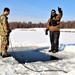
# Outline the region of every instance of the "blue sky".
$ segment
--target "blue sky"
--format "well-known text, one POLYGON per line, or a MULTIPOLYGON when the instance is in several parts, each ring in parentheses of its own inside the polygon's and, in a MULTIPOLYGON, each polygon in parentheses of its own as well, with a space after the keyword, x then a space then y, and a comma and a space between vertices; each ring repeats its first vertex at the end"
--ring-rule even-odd
MULTIPOLYGON (((25 21, 26 22, 31 21, 35 23, 44 22, 42 23, 47 22, 48 18, 50 17, 50 13, 52 9, 53 9, 57 10, 58 6, 62 8, 64 14, 62 20, 63 21, 75 20, 75 8, 74 10, 75 4, 75 0, 0 0, 0 14, 2 14, 4 7, 9 7, 11 11, 11 12, 9 16, 9 21, 12 21, 10 22, 15 21, 21 21, 21 22, 25 21)), ((58 14, 58 11, 57 12, 58 14)))

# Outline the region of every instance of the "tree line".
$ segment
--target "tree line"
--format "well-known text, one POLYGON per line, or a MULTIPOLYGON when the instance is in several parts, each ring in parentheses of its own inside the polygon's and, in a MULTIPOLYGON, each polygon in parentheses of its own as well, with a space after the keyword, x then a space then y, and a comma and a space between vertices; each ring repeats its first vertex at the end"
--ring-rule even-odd
MULTIPOLYGON (((9 23, 10 29, 23 28, 45 28, 46 27, 46 23, 43 23, 39 22, 41 23, 37 23, 27 22, 29 23, 23 22, 11 22, 9 23)), ((60 27, 61 29, 66 28, 75 28, 75 21, 69 21, 65 22, 63 20, 60 24, 60 27)))

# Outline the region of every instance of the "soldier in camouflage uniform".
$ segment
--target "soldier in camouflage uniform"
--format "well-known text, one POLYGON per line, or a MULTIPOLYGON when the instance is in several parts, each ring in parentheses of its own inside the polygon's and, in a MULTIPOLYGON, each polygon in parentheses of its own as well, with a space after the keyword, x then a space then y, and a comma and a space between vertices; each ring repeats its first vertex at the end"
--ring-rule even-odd
POLYGON ((11 30, 10 30, 8 22, 8 17, 6 16, 10 13, 10 9, 8 8, 4 8, 4 12, 3 13, 0 17, 0 53, 2 57, 9 57, 11 55, 7 53, 7 51, 9 43, 9 34, 11 30))

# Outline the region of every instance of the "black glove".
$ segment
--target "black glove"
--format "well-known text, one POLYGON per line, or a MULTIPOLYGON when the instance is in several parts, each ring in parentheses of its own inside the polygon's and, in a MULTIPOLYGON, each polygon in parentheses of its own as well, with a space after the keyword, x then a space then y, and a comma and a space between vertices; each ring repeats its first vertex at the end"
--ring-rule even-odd
POLYGON ((59 6, 58 9, 59 13, 62 13, 62 10, 59 6))
POLYGON ((48 29, 45 30, 45 35, 48 35, 48 29))

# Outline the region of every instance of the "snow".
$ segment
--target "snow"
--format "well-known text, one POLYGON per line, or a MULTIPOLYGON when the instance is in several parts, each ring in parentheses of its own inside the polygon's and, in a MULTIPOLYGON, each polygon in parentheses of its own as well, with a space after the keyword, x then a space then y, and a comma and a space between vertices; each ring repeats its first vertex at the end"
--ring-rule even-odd
MULTIPOLYGON (((48 52, 48 51, 50 48, 49 36, 46 36, 44 32, 45 32, 45 29, 43 28, 33 28, 29 29, 17 29, 13 30, 11 34, 10 35, 10 44, 8 52, 9 50, 9 54, 10 52, 13 56, 14 57, 5 58, 1 58, 1 55, 0 58, 0 75, 75 75, 75 37, 74 39, 75 33, 75 29, 61 29, 60 40, 60 49, 61 49, 63 50, 59 52, 54 54, 48 52), (24 53, 25 52, 29 52, 32 51, 41 52, 42 54, 45 53, 47 55, 52 56, 52 55, 60 59, 56 60, 48 61, 42 62, 44 61, 31 62, 27 62, 26 60, 26 63, 19 63, 17 59, 14 58, 17 57, 18 57, 18 59, 22 60, 26 57, 22 57, 25 56, 24 53), (13 50, 12 52, 12 48, 13 46, 13 50)), ((34 56, 33 53, 32 56, 34 56)))
POLYGON ((31 30, 33 29, 27 29, 29 30, 25 29, 19 29, 13 30, 10 36, 12 44, 14 47, 17 46, 29 46, 30 45, 31 46, 32 44, 32 47, 34 43, 34 45, 38 45, 41 44, 39 45, 43 44, 44 45, 45 43, 46 46, 50 44, 49 41, 49 40, 48 36, 45 36, 45 29, 39 28, 41 29, 36 29, 35 31, 34 28, 32 32, 31 30))
POLYGON ((75 46, 66 46, 64 50, 68 52, 71 52, 75 53, 75 46))
MULTIPOLYGON (((46 36, 45 33, 45 28, 33 28, 35 29, 31 28, 29 29, 19 29, 13 30, 11 34, 10 33, 10 37, 12 44, 12 46, 15 46, 13 47, 18 46, 16 47, 23 46, 30 46, 28 45, 32 46, 31 45, 33 46, 34 43, 35 47, 37 45, 41 45, 42 47, 42 45, 46 46, 50 46, 50 43, 49 38, 50 40, 49 36, 46 36)), ((60 41, 59 39, 60 43, 61 44, 74 44, 75 42, 74 43, 75 39, 74 37, 75 33, 75 29, 61 29, 60 32, 61 30, 60 37, 60 41)))

